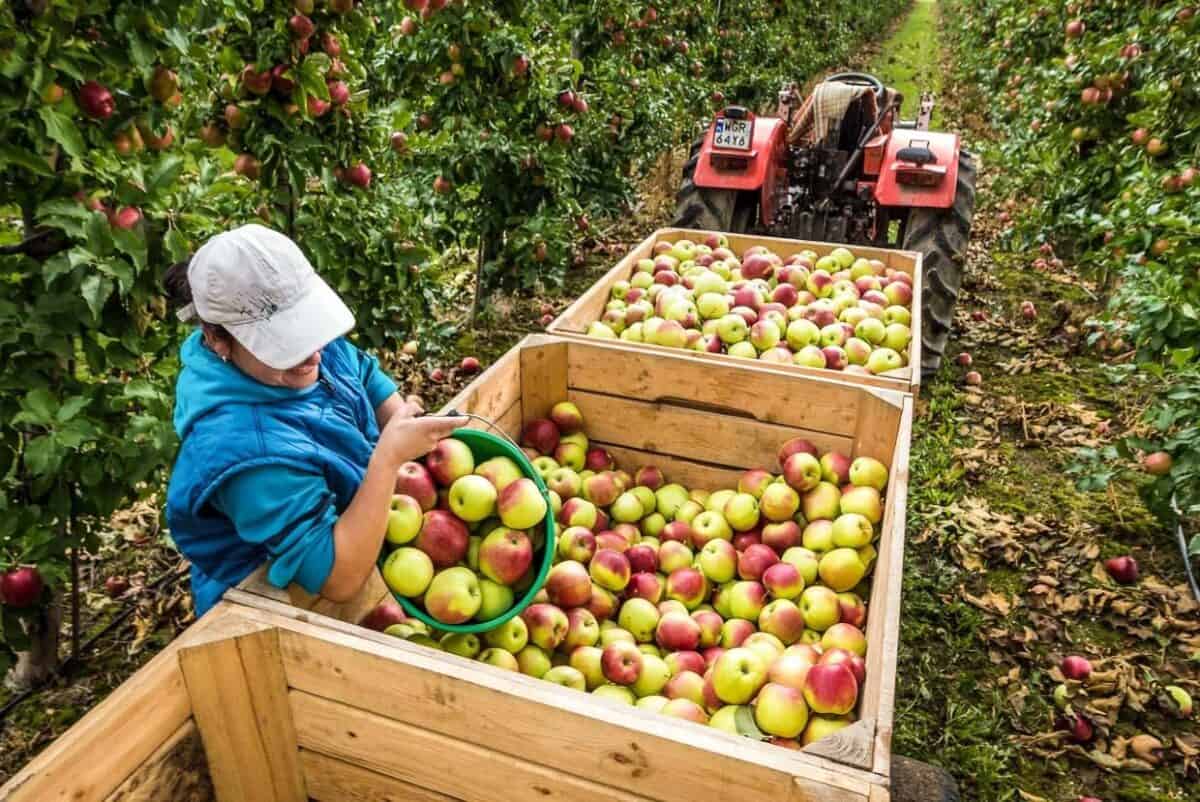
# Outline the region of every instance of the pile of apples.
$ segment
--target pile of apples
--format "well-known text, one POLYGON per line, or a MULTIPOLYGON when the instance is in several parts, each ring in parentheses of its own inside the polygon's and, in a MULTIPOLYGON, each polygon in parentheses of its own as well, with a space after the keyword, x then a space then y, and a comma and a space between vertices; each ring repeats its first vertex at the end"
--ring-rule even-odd
POLYGON ((512 607, 516 598, 534 583, 540 562, 534 560, 545 546, 544 522, 549 504, 533 480, 525 476, 516 461, 502 455, 477 463, 469 445, 451 437, 440 441, 422 462, 406 462, 399 471, 388 520, 385 547, 393 548, 383 563, 382 575, 392 592, 419 602, 433 619, 447 625, 494 619, 512 607))
MULTIPOLYGON (((852 723, 866 668, 864 581, 873 565, 888 469, 876 459, 820 452, 811 442, 799 438, 786 441, 778 451, 779 475, 760 469, 745 471, 735 486, 710 492, 672 483, 654 466, 641 466, 634 475, 617 469, 609 452, 588 442, 577 406, 561 401, 547 418, 529 422, 521 441, 547 486, 558 526, 555 561, 545 585, 522 614, 483 635, 435 632, 417 622, 378 612, 363 624, 436 648, 628 704, 792 748, 801 748, 852 723)), ((513 527, 506 527, 502 520, 480 519, 464 552, 465 566, 443 568, 462 576, 457 589, 464 598, 490 593, 480 587, 520 586, 515 567, 527 565, 524 542, 509 546, 513 527), (487 577, 471 582, 475 569, 487 577)), ((414 590, 427 583, 430 569, 422 566, 418 582, 408 585, 407 564, 394 555, 384 576, 392 587, 414 590)), ((423 529, 438 520, 437 510, 428 513, 415 542, 439 538, 423 529)), ((426 610, 442 610, 431 585, 425 599, 426 610)), ((448 503, 464 509, 452 483, 448 503)), ((483 504, 468 516, 479 518, 483 504)))
POLYGON ((589 324, 588 336, 636 342, 863 374, 879 374, 907 366, 911 330, 912 276, 872 259, 859 258, 842 246, 823 257, 808 249, 783 259, 764 246, 752 246, 736 257, 724 235, 710 234, 702 245, 688 240, 656 242, 652 258, 639 259, 630 278, 614 283, 602 319, 589 324))

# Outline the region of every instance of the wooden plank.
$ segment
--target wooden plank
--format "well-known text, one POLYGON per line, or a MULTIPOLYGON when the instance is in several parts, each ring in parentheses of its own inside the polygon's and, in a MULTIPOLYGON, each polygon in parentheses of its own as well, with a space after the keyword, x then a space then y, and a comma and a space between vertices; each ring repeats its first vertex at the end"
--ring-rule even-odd
POLYGON ((920 253, 910 252, 914 260, 914 264, 911 274, 913 278, 913 301, 910 307, 911 318, 910 329, 913 335, 910 346, 909 365, 912 371, 910 381, 914 394, 918 393, 922 377, 921 372, 922 348, 924 282, 923 257, 920 253))
POLYGON ((887 787, 881 786, 873 786, 871 789, 868 802, 890 802, 892 798, 890 791, 887 787))
POLYGON ((215 796, 199 732, 194 722, 189 719, 144 763, 140 766, 111 794, 105 798, 105 802, 215 802, 215 796))
POLYGON ((300 760, 310 796, 318 802, 458 802, 453 797, 403 782, 335 758, 301 749, 300 760))
POLYGON ((909 458, 913 420, 913 401, 907 398, 893 459, 884 525, 888 540, 881 539, 875 581, 880 594, 873 594, 875 607, 882 610, 883 616, 869 648, 867 659, 868 676, 874 675, 876 681, 867 683, 864 689, 863 709, 875 711, 876 725, 873 771, 887 775, 890 771, 895 708, 895 692, 900 632, 904 548, 906 532, 907 495, 909 480, 909 458))
POLYGON ((571 389, 641 399, 651 402, 684 398, 702 401, 712 408, 722 408, 746 414, 761 422, 804 428, 844 436, 852 436, 856 429, 861 400, 865 397, 863 388, 827 378, 810 378, 755 363, 729 366, 704 360, 698 354, 668 349, 669 353, 655 353, 634 345, 587 339, 570 340, 568 351, 568 376, 571 389))
MULTIPOLYGON (((602 316, 613 285, 630 277, 637 261, 652 255, 654 244, 660 240, 675 242, 684 238, 700 242, 708 232, 664 227, 656 231, 636 246, 561 314, 547 329, 549 333, 572 337, 583 336, 589 324, 602 316)), ((879 375, 831 374, 851 384, 873 386, 910 391, 920 384, 920 332, 923 285, 920 253, 893 249, 883 249, 856 245, 851 247, 857 255, 881 260, 889 267, 905 272, 913 277, 912 330, 916 333, 910 345, 908 366, 879 375)), ((823 256, 842 244, 734 234, 728 234, 731 249, 739 253, 754 245, 764 245, 784 258, 804 250, 811 250, 823 256)), ((804 376, 829 376, 831 371, 792 365, 778 369, 804 376)), ((704 361, 721 364, 738 364, 747 361, 721 354, 697 354, 704 361)), ((636 347, 659 353, 672 353, 678 350, 638 343, 636 347)))
POLYGON ((739 469, 762 468, 774 473, 780 470, 777 461, 778 448, 791 437, 807 437, 823 451, 834 450, 849 454, 854 445, 852 439, 813 430, 760 422, 752 418, 697 409, 674 402, 646 402, 628 398, 571 389, 568 396, 579 408, 584 417, 589 438, 595 441, 739 469))
POLYGON ((821 756, 842 764, 852 765, 871 770, 874 756, 874 737, 876 728, 874 718, 866 717, 804 748, 804 752, 821 756))
POLYGON ((792 800, 863 800, 872 784, 886 781, 882 776, 828 763, 822 759, 775 748, 688 722, 676 721, 484 665, 402 643, 385 644, 293 620, 281 620, 279 626, 289 685, 294 689, 357 707, 410 725, 554 768, 569 754, 583 777, 605 777, 608 783, 632 793, 667 800, 692 800, 730 794, 792 800))
POLYGON ((280 802, 304 802, 308 799, 299 765, 296 735, 287 701, 287 683, 283 671, 278 632, 269 630, 180 650, 179 660, 209 762, 213 783, 221 802, 276 800, 280 802))
POLYGON ((0 789, 0 802, 34 802, 103 800, 114 792, 191 718, 191 705, 178 663, 178 652, 186 646, 220 634, 228 627, 232 613, 229 605, 218 605, 117 688, 104 700, 9 779, 0 789))
POLYGON ((661 469, 669 482, 677 482, 690 489, 700 489, 713 491, 725 488, 735 488, 742 472, 738 470, 629 448, 597 440, 596 445, 603 447, 613 456, 617 466, 633 475, 639 467, 652 465, 661 469))
POLYGON ((427 727, 409 725, 306 693, 293 691, 290 700, 302 747, 352 763, 366 769, 469 802, 491 802, 497 798, 497 786, 482 779, 489 776, 503 776, 503 797, 514 802, 609 802, 638 802, 646 799, 571 774, 567 771, 575 762, 564 759, 558 768, 549 768, 430 731, 427 727))
POLYGON ((909 396, 873 390, 865 390, 860 405, 861 414, 856 423, 854 434, 853 455, 872 457, 891 467, 895 462, 894 454, 897 444, 897 434, 900 429, 905 405, 912 403, 909 396))
POLYGON ((523 424, 520 402, 518 401, 511 405, 508 410, 497 419, 493 423, 508 434, 513 440, 519 443, 523 424))
POLYGON ((567 377, 566 344, 549 339, 526 338, 521 344, 519 352, 520 372, 520 400, 522 421, 527 422, 539 418, 548 417, 553 406, 566 398, 568 386, 567 377))
POLYGON ((390 591, 384 582, 378 568, 372 567, 367 580, 357 594, 350 601, 342 603, 334 602, 323 597, 317 597, 316 602, 309 608, 315 612, 345 621, 356 623, 360 621, 384 599, 390 597, 390 591))

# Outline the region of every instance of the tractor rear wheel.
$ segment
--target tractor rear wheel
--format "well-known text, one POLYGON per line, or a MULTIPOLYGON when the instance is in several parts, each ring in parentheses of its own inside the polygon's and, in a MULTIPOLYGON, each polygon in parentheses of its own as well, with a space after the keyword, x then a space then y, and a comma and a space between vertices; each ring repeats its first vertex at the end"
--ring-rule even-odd
POLYGON ((913 209, 907 222, 902 249, 921 253, 923 257, 922 353, 920 366, 922 377, 930 377, 938 370, 946 348, 953 322, 955 304, 961 290, 967 247, 975 201, 975 186, 976 170, 973 156, 961 150, 954 205, 946 209, 924 208, 913 209))
POLYGON ((676 196, 677 205, 673 223, 676 227, 733 233, 747 233, 753 223, 754 202, 753 193, 700 187, 695 184, 694 177, 703 141, 703 137, 692 146, 690 155, 682 170, 682 182, 676 196))

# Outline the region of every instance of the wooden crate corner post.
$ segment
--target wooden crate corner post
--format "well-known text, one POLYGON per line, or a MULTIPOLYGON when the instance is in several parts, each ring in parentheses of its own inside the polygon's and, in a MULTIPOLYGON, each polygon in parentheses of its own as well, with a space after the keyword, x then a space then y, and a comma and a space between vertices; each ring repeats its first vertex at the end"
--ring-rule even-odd
POLYGON ((179 661, 193 708, 193 714, 208 758, 213 785, 219 802, 307 802, 308 797, 300 765, 298 741, 289 703, 278 630, 268 629, 180 650, 179 661))

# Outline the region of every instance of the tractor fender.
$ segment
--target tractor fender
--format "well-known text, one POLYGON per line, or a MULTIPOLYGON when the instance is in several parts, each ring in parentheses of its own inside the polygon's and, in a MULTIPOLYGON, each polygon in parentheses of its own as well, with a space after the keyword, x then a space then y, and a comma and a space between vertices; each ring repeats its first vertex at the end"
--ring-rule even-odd
POLYGON ((881 206, 902 207, 949 208, 954 202, 959 164, 960 141, 958 135, 951 133, 903 129, 895 129, 891 134, 884 153, 874 191, 875 200, 881 206), (909 147, 911 143, 926 144, 936 157, 936 163, 928 166, 946 170, 943 178, 937 185, 928 187, 901 184, 897 182, 895 169, 901 162, 896 155, 901 149, 909 147))
POLYGON ((760 193, 761 220, 769 221, 774 218, 777 186, 783 179, 782 173, 786 168, 786 125, 782 119, 767 117, 755 117, 752 135, 752 147, 748 154, 744 151, 729 151, 722 149, 715 152, 750 157, 749 163, 745 168, 733 170, 717 169, 712 166, 710 157, 714 151, 713 140, 715 126, 710 126, 704 138, 694 176, 696 186, 704 188, 741 191, 756 191, 760 193))

